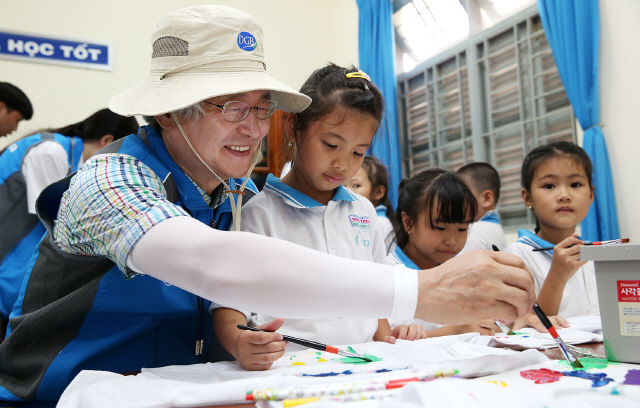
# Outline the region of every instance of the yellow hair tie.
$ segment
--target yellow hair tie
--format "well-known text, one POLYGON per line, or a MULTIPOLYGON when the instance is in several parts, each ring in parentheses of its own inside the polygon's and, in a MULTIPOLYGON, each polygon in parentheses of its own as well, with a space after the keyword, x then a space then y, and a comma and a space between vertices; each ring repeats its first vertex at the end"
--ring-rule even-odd
POLYGON ((359 72, 351 72, 346 74, 346 77, 349 78, 361 78, 366 80, 370 82, 371 80, 368 74, 367 74, 361 70, 357 71, 359 72))

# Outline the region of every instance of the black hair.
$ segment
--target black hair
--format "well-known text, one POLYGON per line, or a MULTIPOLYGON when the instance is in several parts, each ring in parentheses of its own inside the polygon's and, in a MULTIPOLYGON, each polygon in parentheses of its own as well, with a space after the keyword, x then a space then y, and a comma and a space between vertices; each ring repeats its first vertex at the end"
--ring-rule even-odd
POLYGON ((23 119, 28 120, 32 118, 33 112, 33 108, 29 99, 24 92, 12 84, 5 82, 0 82, 0 102, 4 103, 9 111, 17 110, 22 115, 23 119))
POLYGON ((105 135, 109 134, 113 135, 115 140, 137 132, 138 128, 138 124, 135 118, 122 116, 111 111, 105 108, 98 111, 80 122, 56 129, 47 129, 46 131, 72 137, 74 136, 79 137, 86 141, 93 140, 99 140, 105 135))
MULTIPOLYGON (((536 171, 540 165, 550 159, 564 156, 572 160, 577 164, 581 164, 585 171, 590 189, 592 186, 592 176, 593 168, 591 160, 585 151, 575 143, 563 141, 556 141, 533 149, 524 159, 521 169, 521 185, 527 192, 531 192, 531 185, 536 171)), ((535 233, 537 234, 540 230, 539 222, 536 216, 536 224, 535 233)))
MULTIPOLYGON (((353 66, 346 68, 330 63, 328 65, 313 72, 301 87, 300 92, 310 97, 313 102, 303 111, 294 115, 294 135, 289 136, 305 135, 311 124, 321 119, 332 112, 338 106, 349 108, 368 115, 374 118, 377 124, 376 132, 382 122, 385 106, 384 98, 378 88, 369 80, 357 77, 347 78, 347 73, 357 73, 358 69, 353 66)), ((293 158, 293 147, 288 147, 285 139, 284 148, 285 161, 293 158)))
POLYGON ((382 204, 386 206, 386 215, 388 219, 392 220, 395 216, 388 194, 389 189, 388 184, 388 172, 386 167, 378 158, 371 156, 366 156, 361 166, 363 168, 372 187, 372 190, 382 185, 385 191, 383 197, 377 202, 372 204, 375 206, 382 204))
POLYGON ((417 221, 420 212, 429 211, 429 225, 433 230, 436 222, 453 223, 471 223, 476 218, 477 210, 477 202, 468 185, 456 174, 442 169, 430 169, 422 172, 409 179, 402 180, 399 187, 399 195, 394 226, 397 244, 402 249, 406 248, 410 235, 405 231, 402 219, 402 213, 406 213, 413 224, 417 221))
POLYGON ((488 163, 482 162, 474 162, 466 165, 457 170, 456 174, 457 174, 469 181, 473 189, 480 193, 486 190, 490 190, 494 194, 495 203, 499 202, 501 184, 500 177, 496 169, 488 163))

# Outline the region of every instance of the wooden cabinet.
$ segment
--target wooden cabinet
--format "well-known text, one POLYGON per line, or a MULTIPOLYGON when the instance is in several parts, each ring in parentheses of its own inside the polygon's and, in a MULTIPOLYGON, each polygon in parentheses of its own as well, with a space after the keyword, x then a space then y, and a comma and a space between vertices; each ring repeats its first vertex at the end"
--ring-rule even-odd
POLYGON ((267 135, 263 140, 262 145, 262 158, 255 167, 252 174, 252 178, 257 185, 261 189, 264 182, 260 183, 257 181, 263 181, 269 173, 273 173, 275 176, 279 177, 284 163, 283 150, 284 129, 287 121, 288 113, 277 109, 271 118, 270 129, 267 135))

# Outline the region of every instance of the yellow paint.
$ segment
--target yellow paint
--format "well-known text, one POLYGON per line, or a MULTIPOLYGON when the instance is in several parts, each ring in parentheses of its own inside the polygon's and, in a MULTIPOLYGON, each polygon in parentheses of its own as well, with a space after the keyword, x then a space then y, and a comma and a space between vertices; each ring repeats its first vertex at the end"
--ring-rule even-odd
POLYGON ((496 381, 484 380, 487 382, 491 383, 504 387, 508 386, 507 385, 505 382, 501 381, 496 381))
POLYGON ((290 365, 305 365, 305 363, 303 362, 295 362, 290 365))
POLYGON ((323 358, 321 358, 316 361, 320 362, 327 362, 327 360, 323 358))
POLYGON ((288 407, 292 407, 312 402, 318 401, 318 397, 313 397, 315 398, 307 398, 291 399, 283 400, 283 407, 287 408, 288 407))

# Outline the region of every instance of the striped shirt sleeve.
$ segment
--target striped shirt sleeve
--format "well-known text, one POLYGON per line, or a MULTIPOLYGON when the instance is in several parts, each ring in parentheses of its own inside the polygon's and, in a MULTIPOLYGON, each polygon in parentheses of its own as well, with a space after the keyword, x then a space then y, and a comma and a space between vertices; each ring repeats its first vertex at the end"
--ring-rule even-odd
POLYGON ((57 220, 54 227, 54 238, 58 246, 65 252, 74 254, 105 257, 113 260, 127 278, 136 274, 126 267, 126 261, 133 248, 140 238, 155 225, 167 219, 179 216, 188 216, 184 209, 168 201, 162 181, 149 167, 132 156, 120 154, 107 154, 93 157, 86 162, 71 181, 69 189, 63 195, 57 220))

